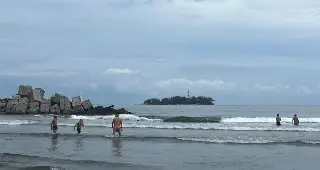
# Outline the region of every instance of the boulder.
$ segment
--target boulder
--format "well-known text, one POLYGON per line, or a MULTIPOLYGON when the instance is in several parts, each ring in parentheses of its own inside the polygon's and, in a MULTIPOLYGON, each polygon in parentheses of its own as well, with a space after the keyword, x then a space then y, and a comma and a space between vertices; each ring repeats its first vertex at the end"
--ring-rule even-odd
POLYGON ((23 97, 18 100, 18 105, 17 103, 15 113, 24 114, 25 114, 28 107, 29 101, 30 100, 26 97, 23 97))
POLYGON ((22 98, 20 95, 12 95, 11 99, 18 99, 18 100, 22 98))
POLYGON ((30 101, 29 106, 26 112, 28 113, 35 114, 39 113, 40 109, 40 103, 37 101, 30 101))
POLYGON ((123 108, 120 109, 116 110, 115 109, 115 113, 120 114, 128 114, 129 112, 123 108))
POLYGON ((31 108, 40 107, 40 103, 37 101, 30 101, 29 104, 29 108, 31 108))
POLYGON ((67 108, 63 110, 62 113, 62 114, 66 115, 70 115, 74 113, 74 112, 71 108, 67 108))
POLYGON ((52 106, 51 105, 50 112, 51 113, 56 114, 60 114, 60 107, 56 104, 52 106))
POLYGON ((85 113, 83 108, 82 105, 77 105, 79 106, 74 106, 73 109, 73 113, 77 114, 81 114, 85 113))
POLYGON ((18 103, 27 104, 27 107, 29 103, 29 99, 27 97, 23 97, 17 100, 20 102, 18 103))
POLYGON ((88 110, 88 109, 93 107, 91 101, 88 99, 86 100, 81 103, 84 110, 88 110))
POLYGON ((6 107, 7 103, 7 99, 0 99, 0 107, 6 107))
POLYGON ((20 85, 19 88, 18 93, 20 96, 29 97, 31 95, 32 91, 32 86, 30 86, 20 85))
POLYGON ((30 100, 33 101, 40 101, 38 102, 42 101, 44 93, 44 92, 45 91, 40 88, 35 88, 37 89, 33 89, 29 97, 30 100))
POLYGON ((70 102, 68 97, 64 96, 60 96, 60 102, 59 100, 60 105, 59 103, 60 107, 60 109, 63 110, 67 109, 71 109, 71 107, 70 102))
POLYGON ((18 103, 16 106, 16 108, 15 113, 24 114, 26 113, 28 106, 28 104, 24 103, 18 103))
POLYGON ((95 115, 111 115, 114 111, 114 109, 110 107, 96 106, 98 107, 90 108, 88 109, 86 113, 88 114, 95 115))
POLYGON ((19 100, 17 99, 9 99, 7 102, 6 108, 6 112, 9 113, 15 113, 16 111, 16 107, 19 102, 19 100))
POLYGON ((51 102, 48 100, 43 99, 40 104, 40 112, 43 113, 49 113, 50 111, 51 106, 51 102))
POLYGON ((39 91, 41 99, 45 98, 44 97, 45 91, 41 88, 35 88, 35 90, 39 91))
POLYGON ((16 105, 20 102, 19 101, 18 99, 8 99, 7 104, 7 106, 16 105))
POLYGON ((50 100, 53 104, 51 105, 58 104, 59 106, 60 103, 60 99, 62 95, 61 95, 57 93, 55 93, 50 99, 50 100))
POLYGON ((7 100, 8 99, 0 99, 0 112, 6 112, 7 100))
POLYGON ((40 103, 41 104, 51 104, 51 101, 46 99, 42 99, 40 103))
POLYGON ((73 108, 79 106, 81 106, 81 97, 79 96, 75 97, 73 97, 72 100, 72 106, 73 108))

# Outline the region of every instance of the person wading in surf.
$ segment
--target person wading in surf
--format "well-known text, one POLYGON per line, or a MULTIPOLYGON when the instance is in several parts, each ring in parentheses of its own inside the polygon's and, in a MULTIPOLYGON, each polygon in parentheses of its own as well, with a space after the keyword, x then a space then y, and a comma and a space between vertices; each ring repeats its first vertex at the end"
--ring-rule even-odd
POLYGON ((115 117, 112 122, 113 134, 114 136, 116 131, 117 133, 118 131, 119 136, 121 136, 122 126, 122 120, 120 119, 118 114, 116 114, 115 117))
POLYGON ((292 119, 292 124, 297 125, 299 124, 299 120, 296 114, 295 114, 293 118, 292 119))
POLYGON ((280 123, 281 121, 281 116, 280 118, 279 114, 277 114, 276 121, 276 125, 279 126, 282 124, 280 123))
POLYGON ((54 118, 51 123, 51 130, 53 130, 53 133, 57 133, 56 132, 58 128, 57 121, 57 116, 54 116, 54 118))
POLYGON ((79 122, 75 124, 74 129, 75 131, 75 127, 77 127, 77 131, 79 135, 81 132, 81 127, 85 125, 83 125, 83 121, 81 118, 79 122))

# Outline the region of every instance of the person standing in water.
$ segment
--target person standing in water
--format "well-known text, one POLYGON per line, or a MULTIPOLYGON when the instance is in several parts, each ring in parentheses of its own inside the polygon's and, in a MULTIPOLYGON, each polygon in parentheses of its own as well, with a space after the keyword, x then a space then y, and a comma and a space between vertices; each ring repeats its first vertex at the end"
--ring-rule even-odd
POLYGON ((83 121, 81 118, 78 123, 75 124, 74 129, 75 131, 75 127, 77 127, 77 131, 79 135, 81 132, 81 127, 85 125, 83 125, 83 121))
POLYGON ((281 116, 280 118, 279 114, 277 114, 276 121, 276 125, 279 126, 282 124, 280 123, 281 121, 281 116))
POLYGON ((295 114, 293 118, 292 119, 292 124, 297 125, 299 124, 299 120, 296 114, 295 114))
POLYGON ((113 134, 114 136, 116 131, 117 133, 118 131, 119 136, 121 136, 122 126, 122 120, 120 119, 118 114, 116 114, 115 117, 112 122, 113 134))
POLYGON ((57 121, 57 117, 55 114, 54 118, 51 123, 51 130, 53 130, 53 133, 57 133, 56 132, 58 128, 57 121))

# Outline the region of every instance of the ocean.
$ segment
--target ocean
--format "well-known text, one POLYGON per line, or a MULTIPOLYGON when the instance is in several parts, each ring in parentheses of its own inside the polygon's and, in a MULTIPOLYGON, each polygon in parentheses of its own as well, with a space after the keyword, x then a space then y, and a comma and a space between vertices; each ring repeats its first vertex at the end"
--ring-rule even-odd
POLYGON ((82 116, 58 117, 58 134, 52 134, 50 127, 52 115, 0 115, 0 170, 6 170, 100 170, 104 169, 125 170, 138 170, 142 169, 155 170, 192 170, 196 169, 207 170, 217 169, 222 170, 262 170, 279 169, 283 170, 306 169, 318 169, 320 153, 320 106, 154 106, 135 105, 124 107, 136 115, 119 115, 123 120, 123 137, 112 137, 111 122, 114 116, 82 116), (84 119, 83 133, 79 136, 73 127, 80 118, 84 119), (299 117, 300 126, 291 125, 291 118, 295 113, 299 117), (275 123, 275 117, 278 112, 282 118, 282 125, 278 127, 275 123))

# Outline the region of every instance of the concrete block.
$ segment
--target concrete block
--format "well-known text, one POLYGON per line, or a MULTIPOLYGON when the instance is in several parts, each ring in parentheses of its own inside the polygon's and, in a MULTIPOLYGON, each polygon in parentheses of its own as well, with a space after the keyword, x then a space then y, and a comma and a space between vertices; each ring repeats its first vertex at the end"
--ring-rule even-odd
POLYGON ((43 97, 42 95, 41 97, 41 91, 38 89, 33 89, 31 94, 30 95, 29 99, 32 101, 42 101, 43 97))
POLYGON ((60 114, 61 110, 60 112, 60 107, 56 104, 52 106, 51 105, 50 112, 51 113, 56 114, 60 114))
POLYGON ((32 92, 32 86, 20 85, 19 87, 18 94, 25 97, 29 97, 32 92))
POLYGON ((33 108, 40 107, 40 103, 37 101, 30 101, 29 104, 29 108, 33 108))
POLYGON ((59 101, 60 105, 60 109, 63 110, 67 109, 71 109, 71 107, 70 103, 69 98, 65 96, 61 96, 60 99, 60 103, 59 101))
POLYGON ((51 102, 52 102, 56 104, 60 104, 60 99, 62 95, 61 95, 57 93, 56 93, 50 98, 51 102))
POLYGON ((84 113, 84 109, 83 109, 82 105, 77 105, 79 106, 74 106, 73 108, 73 112, 76 114, 80 114, 84 113))
POLYGON ((6 107, 7 104, 7 100, 5 99, 0 99, 0 107, 6 107))
POLYGON ((16 109, 14 113, 25 114, 28 106, 28 103, 19 103, 16 105, 16 109))
POLYGON ((73 108, 80 105, 81 107, 81 97, 79 96, 75 97, 73 97, 72 100, 72 106, 73 108))
POLYGON ((49 103, 41 103, 40 106, 40 112, 43 113, 49 113, 50 112, 51 104, 49 103))
POLYGON ((7 102, 7 106, 11 106, 16 105, 20 102, 19 101, 18 99, 9 99, 7 102))
POLYGON ((88 98, 87 100, 83 101, 82 104, 84 110, 88 110, 89 108, 93 107, 91 102, 88 98))

